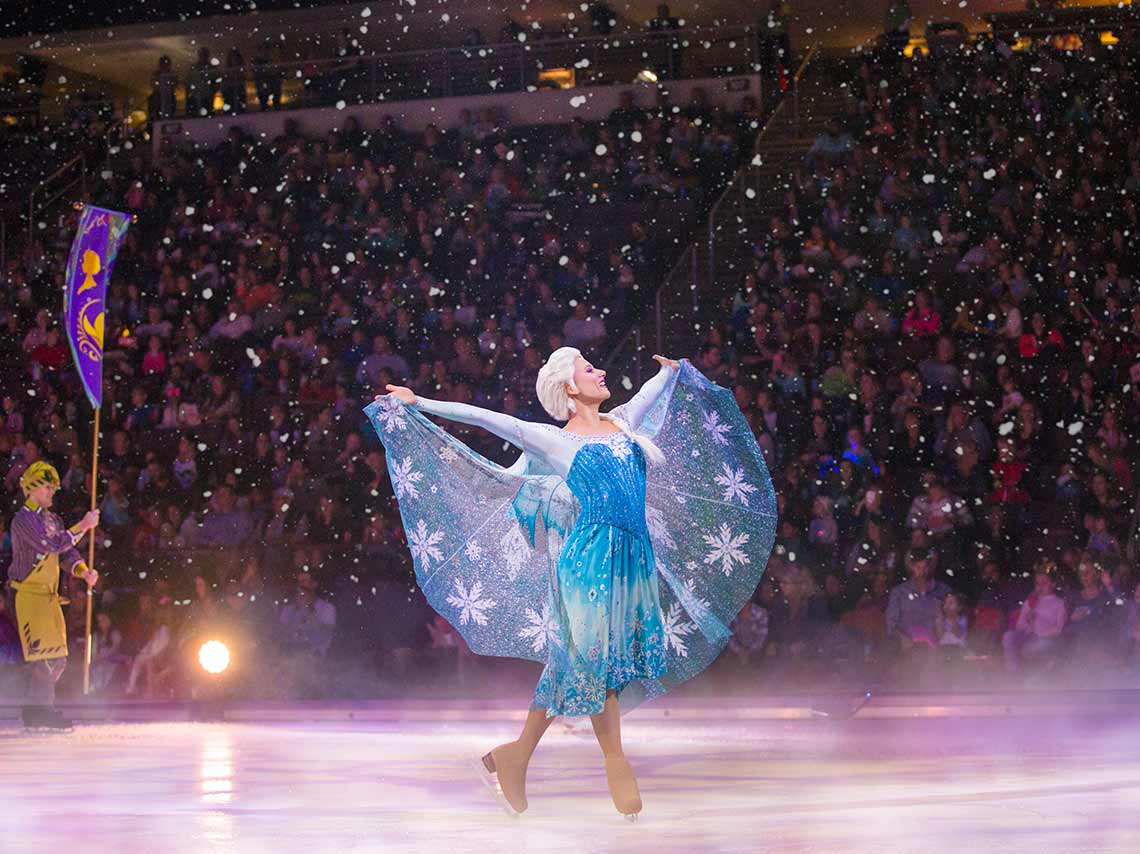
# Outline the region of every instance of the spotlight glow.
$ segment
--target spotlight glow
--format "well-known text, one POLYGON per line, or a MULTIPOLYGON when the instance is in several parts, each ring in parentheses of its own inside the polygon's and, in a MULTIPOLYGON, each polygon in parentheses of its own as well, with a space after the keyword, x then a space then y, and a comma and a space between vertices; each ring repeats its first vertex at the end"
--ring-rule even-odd
POLYGON ((215 675, 224 672, 230 664, 230 652, 225 644, 217 640, 209 640, 200 647, 198 654, 198 661, 202 668, 207 672, 215 675))

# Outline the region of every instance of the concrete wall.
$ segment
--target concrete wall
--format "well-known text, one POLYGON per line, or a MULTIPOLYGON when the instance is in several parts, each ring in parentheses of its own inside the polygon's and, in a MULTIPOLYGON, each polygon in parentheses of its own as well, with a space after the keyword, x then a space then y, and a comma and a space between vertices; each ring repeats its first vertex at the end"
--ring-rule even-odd
MULTIPOLYGON (((286 119, 297 119, 306 134, 323 134, 342 125, 348 116, 355 116, 364 128, 377 127, 385 116, 392 115, 400 127, 407 131, 419 131, 431 122, 442 128, 457 126, 463 108, 476 113, 487 106, 502 109, 515 124, 563 124, 576 117, 591 120, 603 119, 618 105, 621 91, 634 91, 637 105, 648 106, 654 101, 655 86, 641 84, 531 92, 517 92, 456 98, 379 103, 338 109, 334 107, 243 114, 235 116, 169 120, 155 123, 153 143, 157 152, 162 139, 171 138, 178 144, 215 145, 223 141, 231 126, 239 126, 249 133, 271 139, 281 133, 286 119)), ((745 95, 759 96, 761 83, 758 75, 736 77, 667 81, 660 84, 673 103, 682 105, 688 101, 694 88, 704 88, 713 102, 736 106, 745 95)))

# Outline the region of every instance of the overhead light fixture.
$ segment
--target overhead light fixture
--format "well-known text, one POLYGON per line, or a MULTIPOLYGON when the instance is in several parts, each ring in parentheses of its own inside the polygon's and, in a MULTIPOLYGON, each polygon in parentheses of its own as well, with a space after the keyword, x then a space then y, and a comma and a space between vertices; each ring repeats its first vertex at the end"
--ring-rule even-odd
POLYGON ((537 79, 539 83, 548 86, 553 86, 562 89, 574 88, 575 84, 575 73, 573 68, 553 68, 539 72, 537 79))

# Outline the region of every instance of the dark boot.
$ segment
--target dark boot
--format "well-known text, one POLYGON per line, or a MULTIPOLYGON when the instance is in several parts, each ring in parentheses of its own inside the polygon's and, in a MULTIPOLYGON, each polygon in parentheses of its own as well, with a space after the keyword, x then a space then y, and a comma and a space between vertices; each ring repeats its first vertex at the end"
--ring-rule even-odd
POLYGON ((38 728, 48 726, 48 721, 53 719, 50 707, 39 705, 29 705, 23 707, 21 711, 21 717, 23 726, 29 728, 38 728))
POLYGON ((72 721, 64 716, 59 710, 54 707, 48 707, 48 714, 51 721, 46 725, 53 729, 71 729, 73 725, 72 721))
POLYGON ((38 729, 71 729, 72 723, 53 707, 38 705, 22 707, 22 722, 24 727, 38 729))

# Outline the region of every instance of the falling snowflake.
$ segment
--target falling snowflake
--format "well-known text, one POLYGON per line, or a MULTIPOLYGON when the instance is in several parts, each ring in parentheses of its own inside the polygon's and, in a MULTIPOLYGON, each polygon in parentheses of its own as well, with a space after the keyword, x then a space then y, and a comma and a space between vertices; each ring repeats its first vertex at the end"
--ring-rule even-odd
POLYGON ((705 565, 712 565, 720 562, 720 569, 726 576, 730 576, 736 562, 742 565, 750 562, 742 547, 749 542, 750 536, 746 533, 734 534, 726 523, 722 523, 717 534, 704 534, 704 540, 711 549, 704 559, 705 565))
POLYGON ((674 602, 665 617, 663 624, 663 631, 666 648, 670 648, 681 657, 688 657, 688 651, 684 637, 696 631, 696 626, 684 618, 684 612, 679 602, 674 602))
POLYGON ((543 606, 541 614, 529 607, 523 612, 528 624, 519 633, 519 638, 531 640, 533 652, 541 652, 548 644, 552 646, 557 642, 558 634, 558 624, 556 618, 552 613, 549 600, 543 606))
POLYGON ((661 510, 647 505, 645 509, 646 522, 653 544, 663 544, 670 549, 676 549, 676 544, 668 530, 661 510))
POLYGON ((450 445, 443 445, 439 451, 439 455, 442 461, 447 464, 450 465, 457 461, 460 456, 454 447, 450 445))
POLYGON ((749 506, 748 494, 756 491, 757 487, 745 481, 743 469, 734 469, 726 463, 722 463, 723 474, 715 476, 714 480, 724 488, 723 498, 728 502, 738 498, 744 506, 749 506))
POLYGON ((391 475, 397 499, 407 496, 411 498, 419 498, 419 493, 416 484, 422 480, 423 473, 413 469, 413 461, 409 458, 405 458, 402 462, 396 461, 391 467, 391 475))
POLYGON ((711 436, 716 443, 723 445, 728 445, 727 435, 731 432, 732 428, 729 424, 721 422, 719 414, 715 410, 703 413, 702 422, 702 429, 711 436))
POLYGON ((411 531, 409 538, 409 543, 413 558, 419 559, 424 568, 428 567, 431 559, 442 560, 443 556, 442 552, 436 547, 443 540, 443 531, 437 530, 429 534, 425 520, 419 519, 416 528, 411 531))
POLYGON ((390 433, 396 430, 405 430, 407 426, 403 405, 401 401, 390 395, 380 398, 377 418, 384 426, 385 433, 390 433))
POLYGON ((468 590, 464 586, 462 580, 457 578, 455 582, 455 592, 447 597, 446 602, 460 611, 460 625, 465 625, 471 622, 477 625, 487 625, 487 612, 497 604, 492 600, 482 598, 481 581, 474 581, 468 590))

